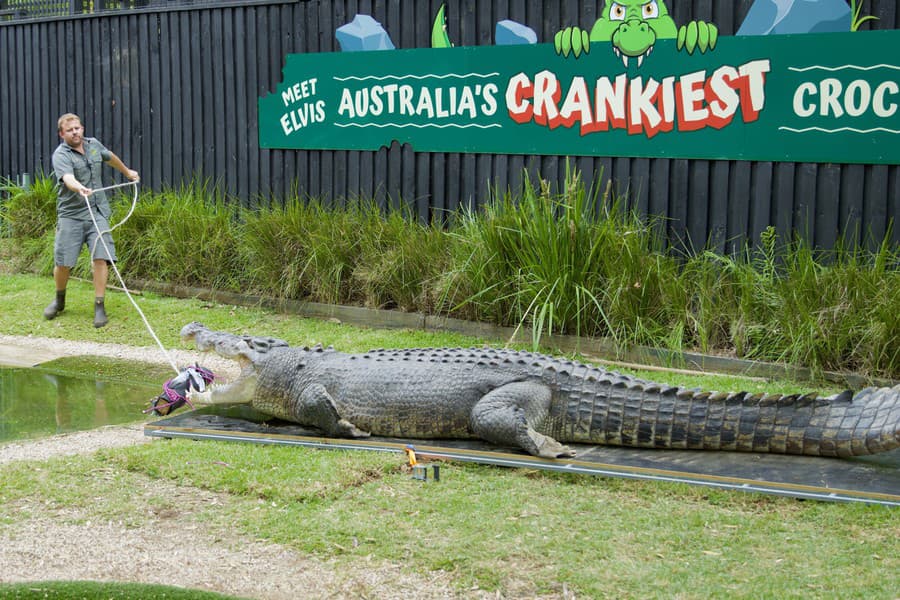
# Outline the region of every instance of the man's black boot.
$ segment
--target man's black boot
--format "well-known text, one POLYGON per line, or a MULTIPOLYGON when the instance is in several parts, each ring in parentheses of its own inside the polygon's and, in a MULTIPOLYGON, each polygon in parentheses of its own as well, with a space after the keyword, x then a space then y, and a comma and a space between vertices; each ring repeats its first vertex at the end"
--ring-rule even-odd
POLYGON ((99 328, 103 327, 108 323, 108 319, 105 310, 103 297, 99 297, 95 299, 94 311, 95 311, 93 326, 99 328))
POLYGON ((43 314, 46 319, 51 320, 64 310, 65 306, 65 301, 66 293, 64 289, 63 291, 57 291, 55 300, 45 308, 43 314))

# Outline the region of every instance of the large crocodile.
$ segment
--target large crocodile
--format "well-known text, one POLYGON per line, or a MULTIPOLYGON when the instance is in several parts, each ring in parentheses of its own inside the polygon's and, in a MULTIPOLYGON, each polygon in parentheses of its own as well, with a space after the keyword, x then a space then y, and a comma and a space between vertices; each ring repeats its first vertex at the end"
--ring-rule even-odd
POLYGON ((848 392, 829 397, 708 392, 662 385, 575 362, 534 353, 487 348, 378 350, 360 354, 345 354, 329 348, 294 348, 281 340, 212 331, 196 322, 181 329, 183 339, 193 339, 199 350, 211 350, 242 363, 242 373, 234 382, 192 394, 191 400, 200 403, 250 403, 254 409, 277 418, 319 428, 330 436, 363 437, 371 434, 401 438, 479 438, 501 446, 518 448, 537 456, 552 458, 575 455, 564 443, 591 443, 649 448, 724 450, 848 457, 878 453, 900 447, 900 388, 867 388, 854 395, 848 392))

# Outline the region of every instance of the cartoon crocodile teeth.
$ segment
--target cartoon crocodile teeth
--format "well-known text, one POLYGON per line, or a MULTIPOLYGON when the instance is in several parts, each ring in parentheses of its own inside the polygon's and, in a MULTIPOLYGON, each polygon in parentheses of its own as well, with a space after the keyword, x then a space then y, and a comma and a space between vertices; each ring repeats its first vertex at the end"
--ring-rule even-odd
MULTIPOLYGON (((626 69, 629 65, 630 56, 626 54, 623 54, 619 47, 613 45, 613 50, 617 57, 621 58, 626 69)), ((645 57, 649 57, 653 50, 653 46, 650 46, 645 52, 637 56, 638 67, 642 66, 645 57)))
POLYGON ((625 67, 629 66, 631 59, 636 59, 638 67, 642 66, 644 59, 650 55, 657 40, 664 39, 676 39, 678 50, 686 49, 690 55, 697 49, 702 53, 714 49, 718 40, 718 30, 715 25, 701 21, 693 21, 678 28, 670 16, 666 4, 661 0, 606 0, 601 16, 595 23, 589 34, 577 26, 567 27, 555 35, 555 48, 557 53, 567 57, 571 55, 577 58, 583 53, 590 53, 590 42, 610 42, 616 55, 621 58, 625 67))

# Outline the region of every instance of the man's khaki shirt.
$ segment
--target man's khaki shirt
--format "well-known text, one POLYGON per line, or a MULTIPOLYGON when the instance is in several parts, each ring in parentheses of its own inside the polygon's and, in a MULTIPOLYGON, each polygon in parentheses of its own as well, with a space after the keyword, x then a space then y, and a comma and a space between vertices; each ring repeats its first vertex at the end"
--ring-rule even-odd
MULTIPOLYGON (((78 152, 63 141, 53 152, 52 163, 58 185, 57 216, 82 220, 90 220, 90 215, 84 197, 68 188, 63 181, 65 174, 73 174, 80 183, 91 189, 104 188, 102 181, 102 165, 112 157, 111 152, 96 139, 86 137, 83 142, 84 154, 78 152)), ((90 195, 91 210, 109 219, 111 212, 105 193, 101 191, 90 195)))

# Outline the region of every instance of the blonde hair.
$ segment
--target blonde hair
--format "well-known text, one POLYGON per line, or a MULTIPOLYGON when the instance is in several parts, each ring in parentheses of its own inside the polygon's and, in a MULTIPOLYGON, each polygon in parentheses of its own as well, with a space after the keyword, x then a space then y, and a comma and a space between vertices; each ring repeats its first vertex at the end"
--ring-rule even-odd
POLYGON ((78 120, 81 124, 81 120, 79 116, 73 113, 66 113, 59 117, 58 122, 58 130, 62 131, 65 123, 72 120, 78 120))

